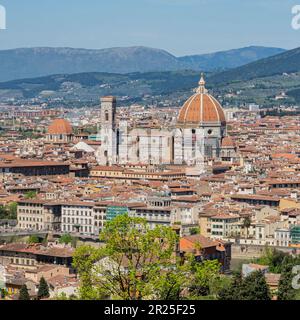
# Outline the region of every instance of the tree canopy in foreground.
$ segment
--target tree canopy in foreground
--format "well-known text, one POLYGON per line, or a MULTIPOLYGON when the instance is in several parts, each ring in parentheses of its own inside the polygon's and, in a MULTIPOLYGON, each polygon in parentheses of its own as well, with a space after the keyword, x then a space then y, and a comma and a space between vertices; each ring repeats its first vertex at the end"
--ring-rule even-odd
POLYGON ((77 270, 81 279, 80 298, 89 300, 109 298, 126 300, 159 299, 163 300, 186 299, 201 294, 209 295, 212 291, 218 288, 213 280, 220 277, 220 264, 216 261, 195 262, 194 256, 187 257, 184 263, 176 254, 176 247, 178 243, 178 237, 175 231, 169 227, 157 226, 152 230, 146 220, 139 218, 134 218, 127 215, 121 215, 107 223, 99 238, 105 243, 100 249, 90 246, 82 246, 76 250, 74 258, 74 266, 77 270))

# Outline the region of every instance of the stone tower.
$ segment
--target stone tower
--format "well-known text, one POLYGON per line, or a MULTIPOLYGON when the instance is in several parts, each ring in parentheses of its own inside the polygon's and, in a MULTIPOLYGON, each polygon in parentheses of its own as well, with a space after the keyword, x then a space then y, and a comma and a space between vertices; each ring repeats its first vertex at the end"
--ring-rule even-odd
POLYGON ((117 163, 118 155, 117 135, 116 122, 116 98, 112 96, 101 97, 101 117, 100 115, 101 123, 101 128, 100 132, 101 138, 101 147, 99 148, 99 152, 97 152, 97 157, 99 164, 106 165, 112 165, 117 163))
POLYGON ((101 100, 101 127, 105 128, 109 128, 115 129, 116 105, 116 98, 112 96, 108 96, 106 97, 102 97, 101 100))

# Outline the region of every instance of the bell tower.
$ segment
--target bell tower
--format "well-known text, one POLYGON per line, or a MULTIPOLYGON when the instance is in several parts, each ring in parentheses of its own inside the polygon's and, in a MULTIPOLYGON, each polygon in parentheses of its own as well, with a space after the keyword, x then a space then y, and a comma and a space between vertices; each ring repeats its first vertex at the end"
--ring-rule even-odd
POLYGON ((116 98, 112 96, 107 96, 109 97, 102 97, 101 100, 101 127, 104 128, 108 128, 115 129, 116 105, 116 98))
POLYGON ((116 124, 116 108, 117 102, 115 97, 111 96, 101 97, 101 112, 100 116, 101 126, 101 146, 97 155, 98 163, 104 165, 111 165, 116 164, 118 155, 118 142, 116 124))

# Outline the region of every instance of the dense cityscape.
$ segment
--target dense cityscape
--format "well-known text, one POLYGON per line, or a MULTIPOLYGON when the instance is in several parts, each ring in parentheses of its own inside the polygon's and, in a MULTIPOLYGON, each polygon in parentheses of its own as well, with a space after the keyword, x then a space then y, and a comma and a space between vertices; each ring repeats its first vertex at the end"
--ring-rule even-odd
MULTIPOLYGON (((182 107, 157 108, 134 105, 127 107, 118 106, 118 100, 111 96, 99 98, 99 107, 75 110, 49 109, 39 106, 19 109, 5 106, 1 115, 1 214, 0 279, 3 299, 19 299, 25 293, 31 299, 101 299, 105 298, 140 299, 151 297, 155 299, 227 299, 237 273, 245 279, 263 276, 266 290, 265 296, 256 299, 284 299, 288 296, 298 298, 298 290, 282 291, 286 269, 299 261, 300 229, 300 211, 299 195, 300 175, 299 144, 300 118, 293 116, 262 116, 258 105, 251 104, 246 108, 223 108, 205 87, 205 79, 203 74, 197 89, 182 107), (160 262, 159 273, 146 252, 138 252, 147 259, 135 265, 136 256, 122 250, 124 241, 128 241, 129 251, 134 250, 140 240, 160 262), (82 263, 95 255, 94 262, 101 270, 102 279, 92 280, 94 271, 84 269, 82 263), (111 288, 103 268, 123 274, 111 288), (159 256, 159 248, 154 245, 156 235, 167 247, 163 251, 166 255, 159 256), (122 288, 127 272, 134 270, 136 277, 122 288), (149 289, 138 275, 143 272, 153 286, 149 289), (169 274, 167 264, 177 266, 175 274, 169 274), (154 268, 160 275, 158 280, 148 269, 154 268), (129 225, 126 234, 122 234, 122 223, 129 225), (182 272, 191 272, 190 276, 182 278, 182 272), (88 270, 92 285, 85 279, 88 270), (140 231, 142 235, 137 241, 135 233, 140 231), (39 292, 46 286, 45 297, 39 292), (135 224, 142 224, 142 233, 135 224), (125 123, 128 131, 121 130, 125 123), (193 260, 199 265, 192 268, 193 260), (105 251, 109 246, 114 252, 105 251), (178 132, 187 135, 178 137, 178 132), (168 283, 170 292, 165 291, 168 283), (120 265, 115 266, 121 257, 120 265)), ((254 296, 256 287, 249 290, 254 296)))
POLYGON ((97 316, 125 316, 133 319, 139 316, 184 315, 200 319, 205 305, 212 314, 259 315, 256 308, 262 300, 276 310, 288 301, 300 299, 300 49, 296 33, 300 28, 300 6, 289 0, 214 1, 148 0, 74 2, 71 6, 62 1, 0 1, 0 306, 16 305, 24 300, 29 307, 35 300, 42 309, 43 302, 67 304, 68 318, 78 311, 73 306, 95 305, 97 316), (238 304, 245 307, 240 314, 236 309, 238 304), (232 301, 233 308, 224 307, 232 301))

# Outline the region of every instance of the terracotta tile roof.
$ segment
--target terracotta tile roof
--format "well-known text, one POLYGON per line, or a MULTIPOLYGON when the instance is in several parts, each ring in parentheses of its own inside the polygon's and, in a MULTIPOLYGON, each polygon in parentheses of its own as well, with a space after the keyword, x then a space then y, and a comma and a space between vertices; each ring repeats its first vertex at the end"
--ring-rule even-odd
POLYGON ((3 162, 1 163, 0 161, 0 167, 3 168, 9 168, 36 167, 55 166, 67 166, 67 164, 61 162, 47 161, 43 161, 25 160, 16 160, 18 161, 14 161, 7 163, 3 162))
POLYGON ((183 251, 187 251, 195 249, 195 245, 200 244, 201 248, 206 248, 215 247, 219 245, 219 242, 208 238, 201 235, 194 235, 190 236, 187 236, 180 239, 180 250, 183 251))
POLYGON ((188 99, 183 106, 179 114, 178 123, 182 124, 193 123, 198 123, 196 124, 210 122, 225 123, 226 121, 225 115, 223 110, 220 104, 215 98, 208 94, 197 93, 188 99))
POLYGON ((30 253, 38 255, 48 256, 65 257, 70 257, 73 255, 74 249, 70 248, 52 247, 43 247, 40 245, 29 245, 25 244, 11 243, 13 244, 9 244, 1 246, 0 245, 0 250, 14 252, 19 252, 30 253))
POLYGON ((63 135, 68 135, 72 134, 72 127, 70 123, 65 119, 55 119, 52 123, 48 128, 48 134, 58 135, 62 134, 63 135))
POLYGON ((242 199, 255 200, 272 201, 280 201, 280 198, 276 197, 267 196, 261 195, 255 194, 257 195, 248 195, 236 194, 231 196, 231 199, 242 199))
POLYGON ((274 159, 280 158, 289 159, 298 159, 298 156, 296 154, 286 153, 274 153, 276 154, 272 154, 271 157, 274 159))
POLYGON ((230 136, 227 136, 223 138, 222 141, 222 146, 223 148, 226 147, 224 148, 229 147, 235 147, 235 143, 234 142, 230 136))

